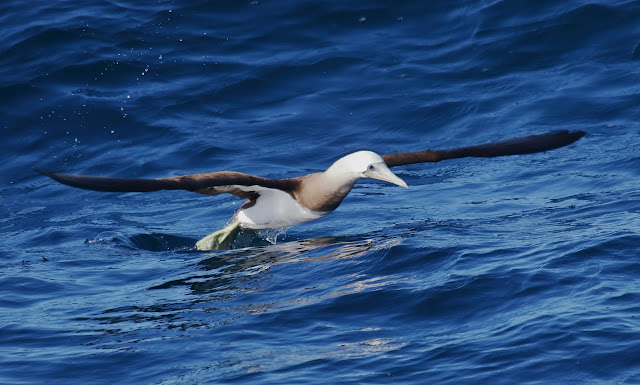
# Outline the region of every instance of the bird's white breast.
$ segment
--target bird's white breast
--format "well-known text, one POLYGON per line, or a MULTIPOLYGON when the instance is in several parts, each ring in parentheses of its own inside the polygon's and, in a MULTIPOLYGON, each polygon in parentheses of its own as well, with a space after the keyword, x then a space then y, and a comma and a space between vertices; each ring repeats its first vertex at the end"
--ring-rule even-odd
POLYGON ((303 206, 299 203, 289 194, 278 189, 259 188, 260 195, 253 206, 242 209, 236 214, 236 218, 244 228, 257 229, 262 229, 284 227, 288 227, 320 218, 326 215, 328 212, 313 211, 303 206))

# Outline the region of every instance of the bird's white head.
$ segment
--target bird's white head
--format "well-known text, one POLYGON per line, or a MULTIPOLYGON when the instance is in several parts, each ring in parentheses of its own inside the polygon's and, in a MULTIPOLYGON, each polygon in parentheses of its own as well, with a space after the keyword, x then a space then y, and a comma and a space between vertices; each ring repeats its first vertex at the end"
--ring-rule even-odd
POLYGON ((348 176, 354 179, 365 178, 365 177, 382 180, 388 182, 404 187, 408 187, 405 182, 390 171, 381 156, 371 151, 359 151, 345 156, 336 161, 326 172, 328 175, 339 175, 348 176))

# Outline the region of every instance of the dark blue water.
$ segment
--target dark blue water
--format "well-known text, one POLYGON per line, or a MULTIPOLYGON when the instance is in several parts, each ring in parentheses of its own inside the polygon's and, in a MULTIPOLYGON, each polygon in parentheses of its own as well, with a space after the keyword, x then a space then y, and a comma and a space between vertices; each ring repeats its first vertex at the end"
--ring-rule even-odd
POLYGON ((560 383, 583 384, 640 384, 640 1, 419 1, 411 2, 159 1, 7 2, 0 9, 0 118, 3 171, 0 178, 0 384, 189 384, 216 383, 489 384, 560 383), (583 129, 589 134, 573 146, 541 154, 490 159, 463 159, 396 169, 411 189, 362 180, 338 210, 321 220, 289 229, 285 234, 242 234, 232 251, 192 252, 194 241, 224 226, 242 201, 232 197, 173 192, 115 194, 71 189, 32 172, 32 166, 62 172, 125 177, 160 177, 215 170, 235 170, 268 177, 291 177, 322 170, 342 155, 362 148, 384 153, 460 146, 561 129, 583 129))

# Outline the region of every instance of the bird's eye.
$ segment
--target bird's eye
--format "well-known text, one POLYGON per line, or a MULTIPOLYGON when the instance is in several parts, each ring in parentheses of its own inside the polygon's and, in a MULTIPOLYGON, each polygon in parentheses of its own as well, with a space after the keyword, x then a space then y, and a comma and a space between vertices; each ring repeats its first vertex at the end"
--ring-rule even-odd
POLYGON ((373 164, 370 164, 367 168, 368 171, 374 171, 375 168, 373 164))

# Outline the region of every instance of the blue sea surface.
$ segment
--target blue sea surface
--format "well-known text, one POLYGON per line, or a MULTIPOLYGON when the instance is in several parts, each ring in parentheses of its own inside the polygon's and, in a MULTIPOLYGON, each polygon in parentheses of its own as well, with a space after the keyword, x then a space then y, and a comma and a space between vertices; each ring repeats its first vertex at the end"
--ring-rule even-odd
POLYGON ((0 183, 0 384, 640 384, 640 1, 461 0, 340 2, 284 1, 31 1, 6 0, 0 8, 0 147, 4 160, 0 183), (36 167, 51 171, 102 176, 152 178, 229 169, 272 178, 293 177, 323 170, 343 155, 365 148, 381 154, 458 147, 563 129, 587 131, 587 135, 573 145, 544 153, 496 158, 471 158, 393 168, 411 188, 362 179, 337 210, 320 220, 286 229, 260 233, 243 231, 230 250, 194 252, 196 240, 224 226, 243 202, 229 195, 208 196, 181 191, 142 193, 105 193, 69 188, 32 171, 36 167))

